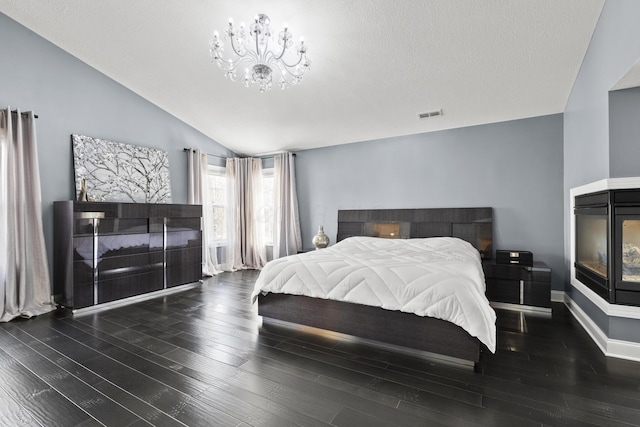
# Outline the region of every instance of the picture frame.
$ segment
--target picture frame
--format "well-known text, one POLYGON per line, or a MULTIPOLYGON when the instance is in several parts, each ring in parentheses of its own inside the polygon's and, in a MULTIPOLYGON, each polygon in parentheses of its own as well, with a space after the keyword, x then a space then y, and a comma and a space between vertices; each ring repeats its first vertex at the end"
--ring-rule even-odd
POLYGON ((163 150, 122 143, 83 135, 71 134, 73 154, 76 200, 113 202, 154 203, 171 203, 171 192, 168 153, 163 150))

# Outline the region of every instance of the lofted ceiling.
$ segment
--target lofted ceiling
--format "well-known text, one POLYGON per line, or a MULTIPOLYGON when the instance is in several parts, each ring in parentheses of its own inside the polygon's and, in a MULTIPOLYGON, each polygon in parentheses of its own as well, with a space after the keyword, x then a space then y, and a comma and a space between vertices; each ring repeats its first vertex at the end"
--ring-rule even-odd
POLYGON ((0 0, 0 11, 111 78, 238 154, 258 155, 285 150, 298 150, 559 113, 563 112, 605 0, 321 0, 207 0, 0 0), (209 42, 215 29, 222 33, 230 17, 249 23, 259 12, 270 16, 273 32, 279 32, 286 22, 296 41, 303 35, 312 65, 301 85, 281 91, 277 87, 266 93, 228 81, 209 57, 209 42), (420 120, 417 114, 441 109, 444 115, 420 120))

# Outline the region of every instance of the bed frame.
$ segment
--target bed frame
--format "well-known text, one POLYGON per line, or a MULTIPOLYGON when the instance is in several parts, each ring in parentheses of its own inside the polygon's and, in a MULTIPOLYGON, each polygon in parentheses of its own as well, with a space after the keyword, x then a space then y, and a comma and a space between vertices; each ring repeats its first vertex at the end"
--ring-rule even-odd
MULTIPOLYGON (((276 320, 335 332, 385 345, 398 346, 405 349, 422 351, 461 363, 473 365, 479 362, 483 346, 477 338, 472 337, 464 330, 455 324, 438 319, 364 305, 285 294, 270 294, 258 296, 258 311, 265 321, 276 320)), ((431 209, 356 210, 339 210, 338 215, 338 232, 337 241, 353 236, 367 236, 393 238, 458 237, 471 243, 480 253, 482 258, 492 258, 492 208, 435 208, 431 209)))

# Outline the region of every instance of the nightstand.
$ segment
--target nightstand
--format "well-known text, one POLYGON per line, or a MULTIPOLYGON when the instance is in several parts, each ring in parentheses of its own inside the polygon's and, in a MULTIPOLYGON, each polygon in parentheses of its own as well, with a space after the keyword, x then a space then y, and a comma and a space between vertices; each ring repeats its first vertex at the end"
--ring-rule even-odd
POLYGON ((530 266, 515 264, 499 264, 492 260, 483 261, 486 286, 486 296, 496 308, 504 308, 547 312, 551 312, 551 301, 550 297, 551 285, 551 268, 543 262, 536 261, 530 266))

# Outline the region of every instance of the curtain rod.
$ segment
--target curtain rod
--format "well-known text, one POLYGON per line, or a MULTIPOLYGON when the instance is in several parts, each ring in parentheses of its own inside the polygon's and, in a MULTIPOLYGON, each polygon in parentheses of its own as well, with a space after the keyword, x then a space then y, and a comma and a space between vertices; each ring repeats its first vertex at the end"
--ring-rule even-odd
MULTIPOLYGON (((227 159, 230 157, 221 156, 207 153, 207 156, 215 157, 223 159, 227 159)), ((259 156, 254 158, 259 158, 261 159, 266 158, 273 157, 273 155, 268 155, 264 156, 259 156)), ((183 151, 190 151, 192 150, 188 148, 184 148, 183 151)), ((292 153, 295 158, 296 154, 297 153, 292 153)))
MULTIPOLYGON (((36 114, 34 114, 34 118, 36 118, 36 119, 40 117, 36 114)), ((17 113, 19 111, 17 110, 12 110, 13 113, 17 113)), ((21 112, 21 114, 28 114, 28 112, 21 112)))
MULTIPOLYGON (((207 153, 206 155, 209 156, 218 158, 223 159, 227 159, 227 157, 223 156, 216 155, 207 153)), ((190 151, 192 150, 188 148, 184 148, 183 151, 190 151)))

